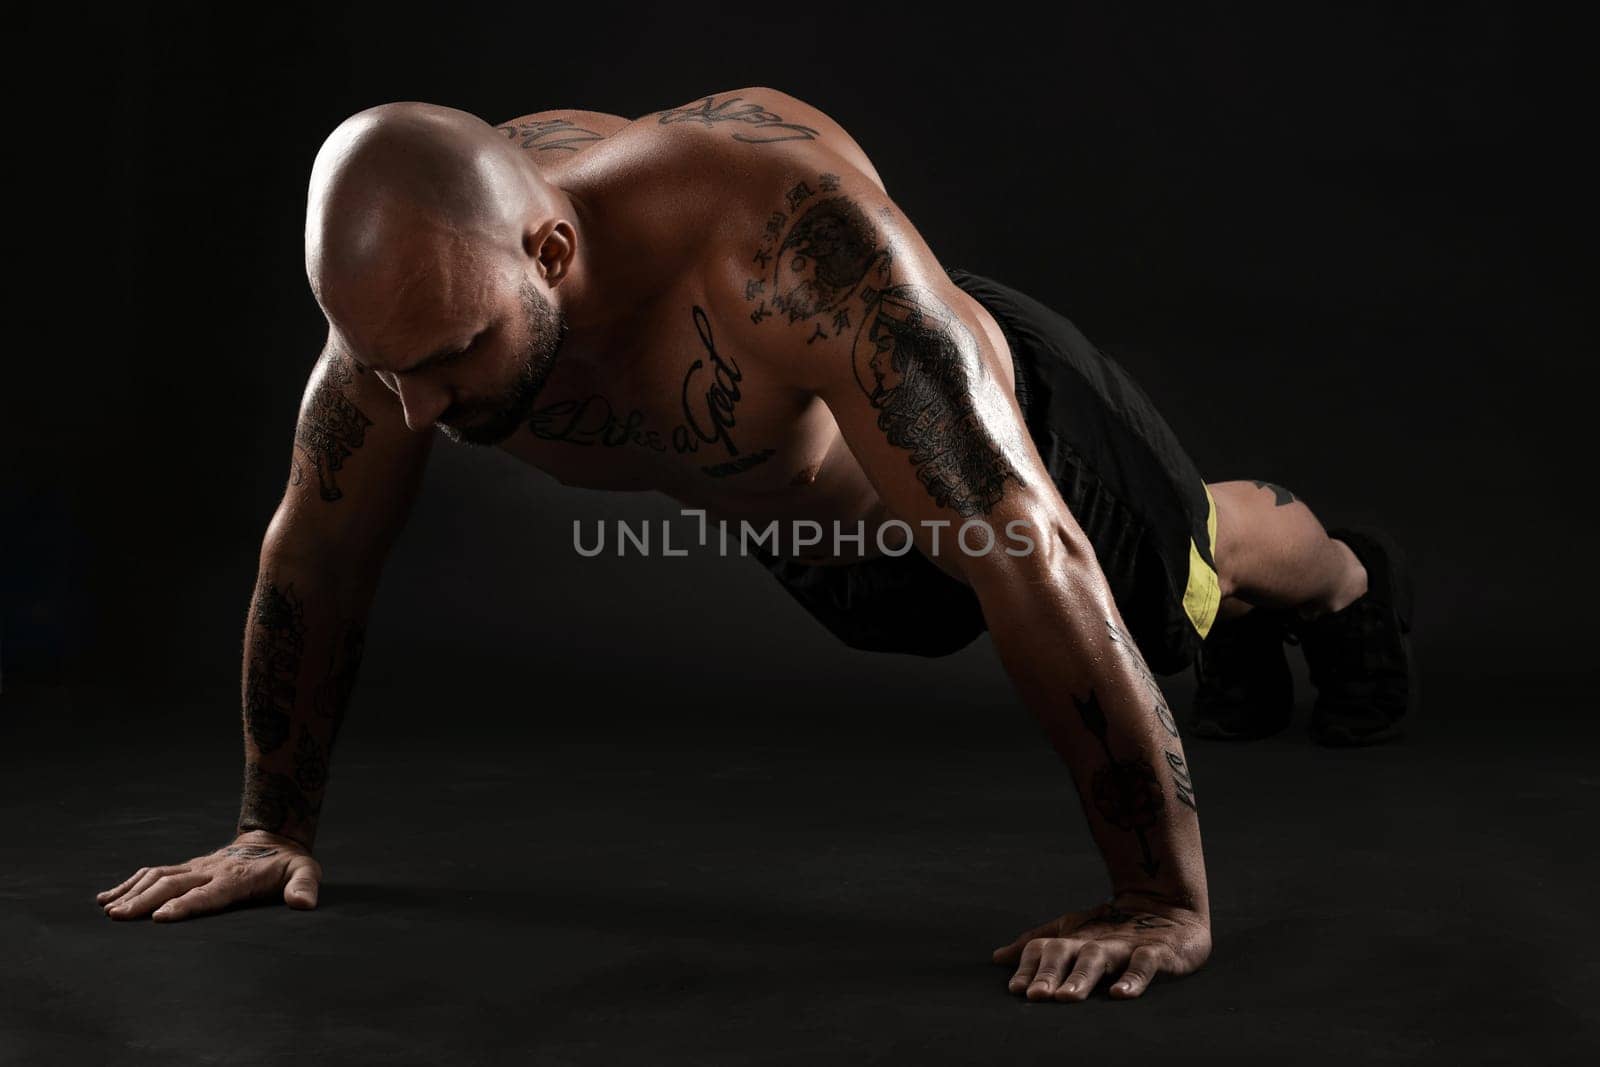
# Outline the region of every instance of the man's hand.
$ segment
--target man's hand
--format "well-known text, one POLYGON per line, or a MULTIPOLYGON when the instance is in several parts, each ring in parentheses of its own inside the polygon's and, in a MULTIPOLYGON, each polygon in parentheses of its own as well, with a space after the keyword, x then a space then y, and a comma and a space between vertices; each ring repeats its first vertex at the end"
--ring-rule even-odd
POLYGON ((173 921, 218 911, 232 905, 279 894, 292 909, 315 908, 322 871, 320 865, 301 844, 289 838, 259 830, 240 834, 232 844, 179 865, 141 869, 119 885, 96 896, 108 916, 115 919, 137 919, 153 912, 155 921, 173 921))
POLYGON ((1119 975, 1109 992, 1116 999, 1139 997, 1159 972, 1181 977, 1197 970, 1209 957, 1212 942, 1207 918, 1189 909, 1128 898, 1119 898, 1088 911, 1068 913, 1026 933, 993 953, 994 963, 1020 962, 1008 985, 1009 992, 1024 993, 1029 1000, 1081 1001, 1088 997, 1102 978, 1119 975))

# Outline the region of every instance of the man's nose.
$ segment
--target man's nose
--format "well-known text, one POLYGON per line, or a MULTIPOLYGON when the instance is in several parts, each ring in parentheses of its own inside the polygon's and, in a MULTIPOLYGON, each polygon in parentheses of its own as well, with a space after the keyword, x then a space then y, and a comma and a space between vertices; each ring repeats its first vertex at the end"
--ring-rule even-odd
POLYGON ((401 400, 406 426, 414 432, 431 427, 452 402, 447 390, 437 385, 430 385, 419 380, 396 377, 396 390, 401 400))

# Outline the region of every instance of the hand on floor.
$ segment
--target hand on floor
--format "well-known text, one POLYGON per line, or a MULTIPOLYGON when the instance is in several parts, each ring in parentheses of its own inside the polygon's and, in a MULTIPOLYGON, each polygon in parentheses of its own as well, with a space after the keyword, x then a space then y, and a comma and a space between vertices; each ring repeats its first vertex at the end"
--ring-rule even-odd
POLYGON ((1157 974, 1186 975, 1200 968, 1211 953, 1209 922, 1193 910, 1121 897, 1088 911, 1072 912, 1027 932, 992 954, 994 963, 1019 964, 1007 987, 1010 992, 1024 993, 1029 1000, 1081 1001, 1087 998, 1103 978, 1113 978, 1111 997, 1123 1000, 1141 995, 1157 974))
POLYGON ((281 893, 285 903, 296 909, 315 908, 322 871, 320 865, 302 845, 292 839, 261 831, 241 833, 232 844, 179 865, 140 869, 120 885, 96 895, 106 914, 115 919, 136 919, 151 913, 156 921, 172 921, 215 912, 232 905, 281 893))

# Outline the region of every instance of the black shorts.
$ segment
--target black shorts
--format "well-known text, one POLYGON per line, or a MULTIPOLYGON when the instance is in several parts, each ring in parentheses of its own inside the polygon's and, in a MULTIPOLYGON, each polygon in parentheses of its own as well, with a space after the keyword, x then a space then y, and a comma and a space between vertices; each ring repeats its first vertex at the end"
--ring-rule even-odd
MULTIPOLYGON (((1215 570, 1215 506, 1202 477, 1150 400, 1120 365, 1097 350, 1068 319, 1028 296, 993 280, 952 268, 949 278, 989 310, 1003 331, 1013 355, 1017 398, 1033 441, 1064 502, 1090 540, 1119 609, 1152 670, 1166 675, 1185 669, 1214 620, 1220 595, 1215 570)), ((987 628, 978 601, 972 590, 913 549, 901 556, 879 556, 847 564, 815 565, 780 559, 758 550, 755 557, 829 630, 853 648, 931 656, 947 655, 966 646, 987 628)))

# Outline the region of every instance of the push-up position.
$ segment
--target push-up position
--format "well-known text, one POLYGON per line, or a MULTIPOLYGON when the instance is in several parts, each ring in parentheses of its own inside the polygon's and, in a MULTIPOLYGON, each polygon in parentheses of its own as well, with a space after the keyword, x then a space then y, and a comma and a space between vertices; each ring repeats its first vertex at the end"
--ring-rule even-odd
POLYGON ((1318 689, 1312 735, 1326 744, 1365 744, 1392 736, 1408 707, 1409 593, 1380 537, 1325 529, 1289 490, 1257 480, 1206 483, 1138 386, 1058 313, 997 281, 941 266, 852 137, 825 115, 784 93, 753 87, 628 120, 589 112, 544 112, 493 127, 462 111, 404 102, 357 113, 330 135, 312 166, 305 238, 307 274, 330 329, 303 396, 286 492, 265 536, 246 628, 242 691, 246 762, 237 840, 185 864, 143 869, 99 898, 112 918, 182 919, 278 892, 291 907, 314 908, 322 870, 312 854, 331 753, 361 658, 365 620, 386 552, 409 510, 436 427, 453 442, 497 446, 573 486, 660 491, 719 520, 785 529, 801 518, 847 534, 802 549, 779 538, 754 554, 823 624, 853 647, 941 656, 988 630, 1006 670, 1071 772, 1110 879, 1110 899, 1026 931, 992 957, 1016 968, 1009 989, 1033 999, 1082 1000, 1105 978, 1114 997, 1138 997, 1157 974, 1190 974, 1210 955, 1209 909, 1193 779, 1176 722, 1152 673, 1198 668, 1194 732, 1216 737, 1260 737, 1284 726, 1291 702, 1283 642, 1300 641, 1318 689))

